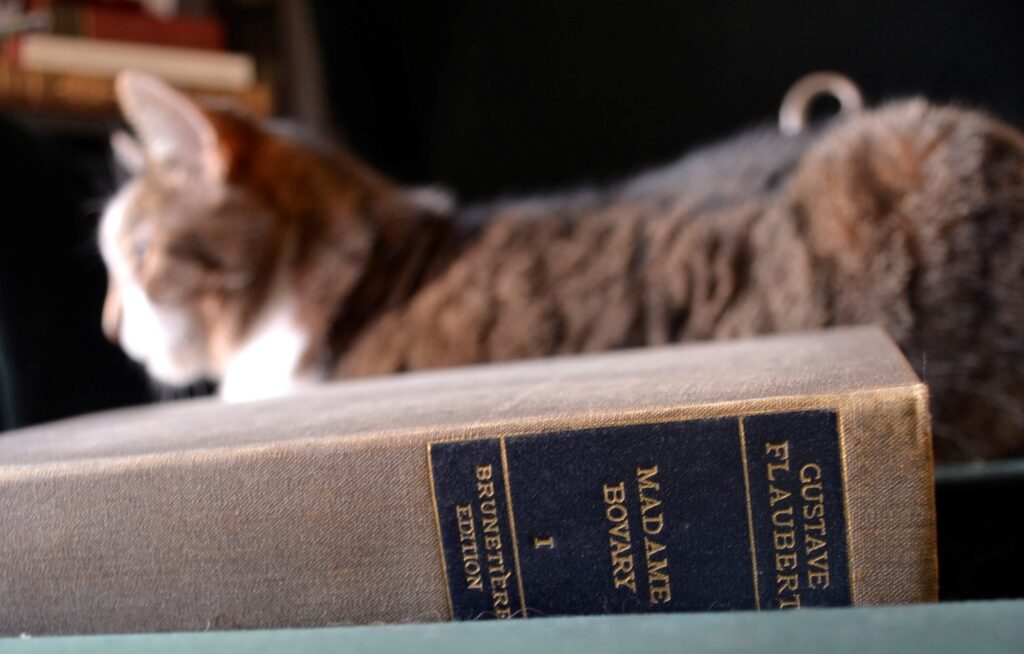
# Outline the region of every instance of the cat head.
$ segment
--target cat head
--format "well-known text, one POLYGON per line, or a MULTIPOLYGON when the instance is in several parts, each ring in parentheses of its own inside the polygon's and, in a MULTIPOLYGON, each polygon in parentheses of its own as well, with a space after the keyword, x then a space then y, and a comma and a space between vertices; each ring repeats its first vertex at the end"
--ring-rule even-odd
POLYGON ((116 81, 117 99, 135 138, 121 132, 111 140, 116 156, 132 175, 109 202, 100 220, 99 241, 109 280, 103 315, 103 330, 158 381, 171 385, 186 385, 204 378, 222 382, 222 395, 244 399, 279 394, 300 379, 316 375, 317 350, 348 297, 366 274, 381 233, 409 208, 397 188, 346 153, 321 154, 233 114, 204 108, 155 78, 137 73, 123 73, 116 81))

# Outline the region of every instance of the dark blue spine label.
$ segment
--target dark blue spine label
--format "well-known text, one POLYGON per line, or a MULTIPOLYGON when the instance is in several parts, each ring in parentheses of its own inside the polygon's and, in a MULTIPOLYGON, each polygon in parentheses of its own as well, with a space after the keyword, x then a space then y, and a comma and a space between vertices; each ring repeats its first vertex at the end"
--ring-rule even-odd
POLYGON ((652 424, 616 426, 430 445, 428 449, 438 527, 453 619, 641 612, 784 608, 850 604, 842 459, 837 415, 828 411, 807 411, 652 424))

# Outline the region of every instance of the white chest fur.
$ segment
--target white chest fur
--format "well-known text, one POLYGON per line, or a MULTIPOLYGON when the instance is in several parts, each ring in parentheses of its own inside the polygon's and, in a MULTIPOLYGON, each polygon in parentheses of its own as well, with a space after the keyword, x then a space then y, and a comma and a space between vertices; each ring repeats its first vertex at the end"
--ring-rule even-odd
POLYGON ((317 381, 313 373, 300 373, 299 368, 309 344, 308 332, 299 322, 294 302, 282 294, 269 303, 240 346, 230 355, 224 369, 218 393, 224 401, 239 402, 270 398, 287 394, 317 381))

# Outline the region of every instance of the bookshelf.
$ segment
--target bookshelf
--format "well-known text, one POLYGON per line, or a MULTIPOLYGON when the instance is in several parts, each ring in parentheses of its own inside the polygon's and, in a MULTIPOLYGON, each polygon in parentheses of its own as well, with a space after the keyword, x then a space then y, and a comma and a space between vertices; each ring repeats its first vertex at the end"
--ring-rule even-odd
MULTIPOLYGON (((37 0, 22 4, 29 9, 43 7, 53 12, 50 33, 69 35, 74 42, 112 43, 106 38, 94 38, 82 30, 103 31, 98 16, 109 19, 105 29, 128 29, 132 36, 121 39, 127 46, 130 39, 145 48, 147 43, 166 46, 169 41, 195 39, 211 32, 221 40, 216 44, 208 44, 212 51, 243 53, 256 62, 257 82, 237 90, 192 88, 186 83, 179 84, 186 93, 200 101, 229 101, 243 111, 258 117, 267 117, 280 112, 276 80, 280 78, 277 61, 278 35, 274 25, 280 4, 271 0, 228 0, 200 2, 178 1, 178 7, 186 13, 166 21, 133 7, 131 3, 114 4, 37 0), (159 44, 145 35, 165 27, 159 44), (139 31, 137 26, 148 21, 150 29, 139 31), (262 31, 262 39, 253 38, 262 31)), ((105 135, 119 120, 111 73, 74 72, 76 61, 65 70, 38 69, 24 63, 18 36, 0 34, 0 111, 34 128, 60 137, 85 138, 105 135)))

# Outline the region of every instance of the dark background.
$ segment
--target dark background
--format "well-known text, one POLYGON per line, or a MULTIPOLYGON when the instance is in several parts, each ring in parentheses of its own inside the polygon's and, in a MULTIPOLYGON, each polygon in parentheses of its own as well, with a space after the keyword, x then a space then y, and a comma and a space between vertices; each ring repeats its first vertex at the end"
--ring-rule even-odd
POLYGON ((406 181, 443 181, 467 197, 558 186, 584 179, 601 179, 674 157, 690 146, 723 136, 752 123, 774 120, 782 95, 797 78, 814 70, 838 70, 857 80, 870 102, 914 94, 984 107, 1021 125, 1024 117, 1024 3, 1011 1, 833 0, 825 2, 618 1, 554 2, 549 0, 392 2, 315 0, 314 7, 335 124, 343 127, 352 146, 377 166, 406 181))

